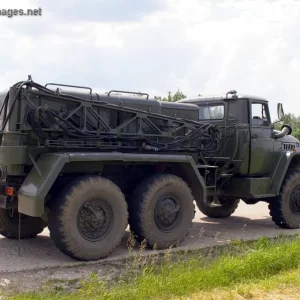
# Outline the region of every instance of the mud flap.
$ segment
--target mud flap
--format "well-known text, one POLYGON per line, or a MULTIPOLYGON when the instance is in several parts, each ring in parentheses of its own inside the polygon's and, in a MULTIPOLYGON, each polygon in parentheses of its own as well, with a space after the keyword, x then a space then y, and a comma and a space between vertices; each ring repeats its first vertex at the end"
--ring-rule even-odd
POLYGON ((55 181, 65 164, 69 162, 69 155, 63 153, 59 154, 55 153, 47 153, 41 155, 37 161, 35 167, 34 165, 20 188, 18 192, 18 211, 24 214, 35 217, 41 217, 44 213, 44 200, 51 187, 55 181))

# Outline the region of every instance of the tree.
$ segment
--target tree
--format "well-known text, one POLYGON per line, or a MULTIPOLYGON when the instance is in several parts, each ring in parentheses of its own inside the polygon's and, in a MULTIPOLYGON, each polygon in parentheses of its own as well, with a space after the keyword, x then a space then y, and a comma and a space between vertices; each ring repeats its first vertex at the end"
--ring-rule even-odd
POLYGON ((300 140, 300 128, 296 128, 298 129, 295 129, 292 133, 293 136, 299 140, 300 140))
MULTIPOLYGON (((186 95, 184 94, 183 93, 179 88, 174 94, 174 95, 171 94, 173 93, 169 91, 167 97, 155 96, 154 98, 159 101, 175 102, 182 99, 186 98, 186 95)), ((201 96, 201 94, 198 94, 198 96, 201 96)))
POLYGON ((186 96, 178 89, 176 93, 173 95, 172 96, 172 92, 169 91, 167 97, 163 97, 163 98, 160 96, 155 96, 155 99, 159 101, 175 102, 182 99, 186 98, 186 96))
POLYGON ((282 121, 275 124, 275 129, 277 130, 281 130, 282 124, 287 124, 291 126, 293 130, 292 135, 299 140, 300 140, 300 116, 296 116, 293 114, 290 113, 285 115, 284 116, 282 120, 282 121))

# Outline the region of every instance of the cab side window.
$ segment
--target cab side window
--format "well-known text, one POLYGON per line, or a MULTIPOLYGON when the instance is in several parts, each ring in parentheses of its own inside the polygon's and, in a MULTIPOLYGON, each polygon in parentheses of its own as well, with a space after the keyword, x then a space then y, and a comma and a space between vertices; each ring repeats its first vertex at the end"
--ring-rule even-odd
POLYGON ((268 126, 269 124, 269 122, 267 112, 267 105, 263 103, 252 103, 251 106, 251 123, 252 125, 263 126, 268 126))
POLYGON ((220 104, 216 105, 200 106, 199 107, 199 119, 202 120, 222 120, 224 117, 224 105, 219 105, 220 104))

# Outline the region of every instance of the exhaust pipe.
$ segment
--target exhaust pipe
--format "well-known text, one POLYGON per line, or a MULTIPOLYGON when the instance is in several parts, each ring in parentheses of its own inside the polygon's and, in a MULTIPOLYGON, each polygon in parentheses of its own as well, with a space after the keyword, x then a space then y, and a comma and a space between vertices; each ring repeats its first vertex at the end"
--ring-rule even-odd
POLYGON ((290 135, 292 133, 292 129, 290 125, 284 124, 282 127, 280 132, 275 134, 275 138, 281 138, 287 135, 290 135))

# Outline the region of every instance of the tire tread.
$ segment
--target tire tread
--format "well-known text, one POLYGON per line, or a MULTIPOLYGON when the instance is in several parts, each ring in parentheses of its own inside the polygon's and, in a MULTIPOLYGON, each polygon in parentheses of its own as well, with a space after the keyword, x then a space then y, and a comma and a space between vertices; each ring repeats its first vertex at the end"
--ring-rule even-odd
POLYGON ((128 222, 128 213, 127 204, 124 196, 119 187, 109 180, 105 178, 97 176, 89 176, 77 179, 70 184, 60 195, 54 205, 50 208, 49 217, 49 226, 50 236, 59 250, 69 256, 79 260, 94 260, 104 258, 111 254, 121 242, 125 232, 128 222), (81 189, 86 189, 90 188, 94 185, 99 185, 99 184, 106 187, 107 192, 111 191, 117 195, 119 204, 118 211, 119 212, 118 216, 121 220, 123 233, 116 236, 112 237, 111 242, 107 250, 101 253, 101 249, 99 249, 99 253, 95 254, 83 252, 80 246, 75 244, 68 231, 69 229, 66 225, 66 221, 69 217, 72 206, 73 198, 81 189))
POLYGON ((271 217, 273 222, 278 226, 285 229, 294 229, 299 228, 299 225, 297 226, 290 224, 288 219, 287 218, 284 214, 283 207, 284 202, 283 204, 284 199, 286 199, 287 195, 286 195, 291 188, 292 185, 295 180, 298 180, 300 183, 300 172, 298 171, 291 171, 286 174, 286 175, 281 188, 280 191, 279 195, 273 199, 271 199, 268 206, 269 210, 269 213, 271 217))
MULTIPOLYGON (((147 219, 147 202, 151 201, 152 191, 161 188, 166 184, 167 184, 171 181, 176 182, 176 185, 187 192, 192 197, 191 191, 187 184, 180 178, 174 175, 170 174, 156 174, 146 179, 141 183, 139 185, 134 192, 130 201, 129 202, 129 221, 130 229, 136 239, 140 243, 146 241, 148 247, 152 248, 155 247, 163 249, 166 246, 160 246, 151 234, 146 232, 149 231, 147 219)), ((177 241, 177 244, 181 243, 186 237, 189 233, 189 230, 177 241)), ((192 220, 189 228, 190 229, 192 225, 192 220)))
MULTIPOLYGON (((20 238, 23 239, 27 239, 34 238, 43 231, 46 226, 45 222, 40 218, 27 216, 26 219, 21 219, 21 231, 20 238)), ((14 239, 18 239, 19 237, 19 227, 18 223, 14 223, 10 221, 8 214, 9 214, 8 210, 1 208, 0 209, 0 234, 5 237, 7 238, 14 239)))

